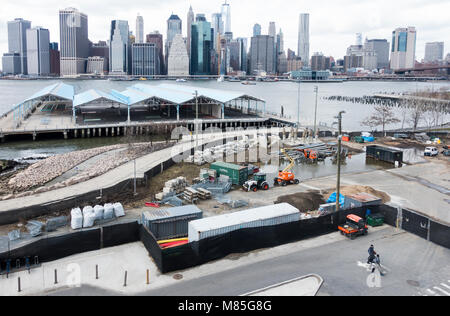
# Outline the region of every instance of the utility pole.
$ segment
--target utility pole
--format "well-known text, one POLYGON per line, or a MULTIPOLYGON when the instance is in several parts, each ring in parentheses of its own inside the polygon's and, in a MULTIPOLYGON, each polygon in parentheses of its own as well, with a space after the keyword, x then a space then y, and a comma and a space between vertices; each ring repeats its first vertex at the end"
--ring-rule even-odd
POLYGON ((196 110, 196 116, 195 125, 196 141, 196 151, 198 147, 198 116, 198 92, 199 91, 195 90, 195 94, 196 110))
POLYGON ((136 172, 136 159, 134 159, 134 196, 138 195, 137 194, 137 187, 136 172))
POLYGON ((346 111, 341 111, 336 118, 338 119, 338 127, 339 131, 338 136, 338 142, 337 163, 338 167, 337 174, 337 179, 336 200, 336 211, 337 213, 340 209, 339 199, 340 197, 340 179, 341 167, 340 169, 341 163, 341 152, 342 132, 342 116, 345 112, 346 111))
POLYGON ((315 110, 314 125, 314 138, 316 137, 317 129, 317 123, 316 125, 317 119, 317 112, 318 96, 318 86, 315 86, 314 90, 316 94, 315 106, 315 110))
MULTIPOLYGON (((300 91, 301 86, 300 85, 301 81, 299 76, 298 83, 298 107, 297 124, 298 129, 300 126, 300 96, 301 90, 300 91)), ((304 138, 304 135, 303 136, 304 138)))

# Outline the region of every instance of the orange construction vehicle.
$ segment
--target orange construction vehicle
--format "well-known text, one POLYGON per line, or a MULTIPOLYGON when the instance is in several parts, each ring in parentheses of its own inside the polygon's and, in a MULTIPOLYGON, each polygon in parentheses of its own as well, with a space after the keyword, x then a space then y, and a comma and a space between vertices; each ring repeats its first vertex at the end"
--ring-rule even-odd
POLYGON ((315 151, 311 149, 304 149, 303 152, 305 156, 305 158, 313 160, 317 160, 318 159, 318 155, 317 151, 315 151))
POLYGON ((339 231, 340 229, 341 234, 346 236, 353 240, 356 236, 365 235, 367 235, 368 231, 368 228, 366 224, 362 218, 356 215, 352 214, 351 214, 347 216, 347 220, 345 224, 341 226, 342 225, 338 226, 339 231))
POLYGON ((279 172, 278 176, 274 180, 274 185, 278 185, 285 186, 288 184, 298 184, 300 183, 299 179, 296 179, 294 173, 290 172, 290 171, 295 164, 295 160, 287 154, 286 149, 281 149, 281 152, 287 157, 290 162, 290 163, 284 170, 280 171, 279 172))

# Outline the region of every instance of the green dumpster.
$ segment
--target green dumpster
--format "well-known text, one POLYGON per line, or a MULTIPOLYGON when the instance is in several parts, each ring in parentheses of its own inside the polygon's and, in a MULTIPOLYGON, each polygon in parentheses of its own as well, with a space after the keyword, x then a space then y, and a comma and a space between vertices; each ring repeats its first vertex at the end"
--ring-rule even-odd
POLYGON ((384 216, 381 214, 372 214, 367 216, 367 224, 373 227, 382 226, 384 222, 384 216))

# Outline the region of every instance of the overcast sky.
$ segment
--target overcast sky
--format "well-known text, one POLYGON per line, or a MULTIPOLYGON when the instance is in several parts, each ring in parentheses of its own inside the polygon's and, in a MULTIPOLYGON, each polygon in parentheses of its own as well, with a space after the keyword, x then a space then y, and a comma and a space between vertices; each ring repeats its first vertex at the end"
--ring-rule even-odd
MULTIPOLYGON (((320 52, 340 59, 345 55, 347 47, 356 42, 356 33, 362 33, 363 38, 386 38, 390 43, 392 31, 398 27, 415 26, 417 30, 416 59, 421 60, 424 56, 425 42, 444 41, 444 58, 450 47, 450 0, 444 0, 288 0, 229 0, 231 8, 232 28, 235 37, 251 37, 254 23, 259 23, 262 27, 263 34, 267 34, 270 20, 276 22, 277 31, 282 28, 285 38, 285 49, 290 48, 297 52, 299 13, 310 13, 310 35, 311 55, 315 52, 320 52)), ((89 16, 89 36, 91 41, 106 40, 109 35, 110 21, 114 19, 129 20, 130 30, 135 33, 136 14, 140 13, 144 18, 144 30, 146 34, 158 29, 166 37, 166 21, 172 12, 183 20, 183 33, 186 37, 186 15, 191 4, 195 14, 204 13, 210 22, 212 13, 220 11, 223 0, 46 0, 2 0, 0 14, 0 53, 7 52, 7 21, 20 17, 32 21, 32 26, 42 26, 50 30, 51 41, 59 41, 58 10, 73 6, 89 16)))

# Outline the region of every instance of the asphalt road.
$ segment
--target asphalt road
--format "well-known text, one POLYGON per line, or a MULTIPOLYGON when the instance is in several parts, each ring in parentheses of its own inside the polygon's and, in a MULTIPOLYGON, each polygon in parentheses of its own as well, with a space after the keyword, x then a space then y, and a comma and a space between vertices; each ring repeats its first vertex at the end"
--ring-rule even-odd
MULTIPOLYGON (((164 296, 236 296, 274 284, 312 273, 318 274, 324 279, 324 283, 318 295, 341 295, 348 296, 371 295, 377 296, 392 295, 417 296, 430 295, 443 296, 450 295, 450 250, 441 247, 408 233, 389 227, 358 238, 352 241, 343 237, 340 241, 271 258, 270 259, 186 281, 182 280, 177 284, 141 293, 141 295, 164 296), (366 283, 370 272, 363 266, 367 259, 367 249, 372 242, 375 246, 376 251, 380 253, 383 266, 388 269, 388 273, 375 282, 366 283)), ((89 287, 82 287, 77 289, 67 289, 56 292, 52 295, 114 295, 115 293, 89 287)), ((183 274, 183 270, 176 272, 183 274)))

